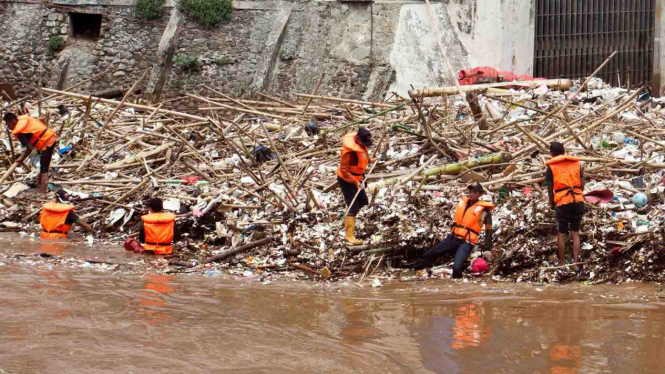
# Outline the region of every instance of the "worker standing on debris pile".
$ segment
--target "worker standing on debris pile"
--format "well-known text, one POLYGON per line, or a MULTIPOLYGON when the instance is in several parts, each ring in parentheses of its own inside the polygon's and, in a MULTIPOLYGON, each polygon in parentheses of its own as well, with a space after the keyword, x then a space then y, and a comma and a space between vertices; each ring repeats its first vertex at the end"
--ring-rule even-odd
POLYGON ((83 228, 87 233, 94 233, 94 229, 88 224, 76 215, 74 206, 70 204, 67 192, 61 189, 56 194, 56 198, 54 202, 46 203, 43 207, 40 217, 40 223, 43 228, 39 238, 46 239, 67 239, 73 224, 77 224, 83 228))
POLYGON ((5 113, 4 120, 8 127, 16 138, 23 146, 27 148, 26 153, 30 153, 33 148, 39 151, 41 156, 40 161, 40 172, 38 175, 38 183, 40 187, 41 198, 45 198, 48 178, 48 173, 56 144, 56 132, 46 126, 43 122, 38 119, 25 115, 18 117, 12 113, 5 113))
POLYGON ((452 232, 447 237, 425 253, 412 267, 416 270, 421 270, 430 267, 436 259, 447 254, 454 254, 454 260, 452 278, 461 278, 464 264, 478 240, 483 224, 485 228, 484 258, 491 259, 491 247, 493 228, 491 212, 494 208, 493 203, 479 200, 485 191, 480 183, 467 186, 468 194, 460 199, 456 207, 452 232))
POLYGON ((157 255, 168 254, 172 253, 172 243, 180 239, 180 235, 175 226, 175 214, 163 212, 163 203, 161 199, 157 198, 151 198, 148 202, 150 213, 141 217, 143 222, 139 232, 139 240, 144 246, 144 251, 150 251, 157 255))
POLYGON ((372 161, 369 156, 368 148, 372 146, 372 139, 370 131, 365 128, 359 128, 357 133, 349 133, 343 136, 342 141, 341 162, 337 172, 337 179, 344 197, 348 210, 347 216, 344 221, 345 235, 345 239, 348 244, 355 245, 362 244, 362 241, 355 238, 356 217, 360 209, 369 204, 368 198, 362 184, 363 177, 366 171, 368 164, 372 161))
MULTIPOLYGON (((573 244, 573 257, 574 263, 579 262, 580 242, 579 234, 581 227, 582 217, 585 211, 583 191, 584 190, 583 173, 578 158, 566 155, 563 143, 553 141, 550 145, 551 160, 546 163, 547 167, 545 182, 548 186, 549 205, 556 212, 557 226, 557 245, 559 261, 558 267, 565 265, 565 258, 566 236, 570 228, 573 244)), ((577 272, 581 271, 581 267, 574 265, 573 269, 577 272)))

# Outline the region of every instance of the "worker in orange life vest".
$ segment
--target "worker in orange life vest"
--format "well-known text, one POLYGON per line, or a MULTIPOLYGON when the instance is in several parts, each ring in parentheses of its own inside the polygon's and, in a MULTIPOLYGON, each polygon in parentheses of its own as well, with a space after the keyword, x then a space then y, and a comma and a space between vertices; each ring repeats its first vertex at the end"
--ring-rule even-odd
POLYGON ((464 263, 477 243, 484 224, 485 229, 485 239, 483 251, 483 255, 487 260, 491 259, 491 247, 493 228, 491 213, 495 206, 490 202, 481 201, 480 197, 485 192, 480 183, 467 186, 468 194, 460 199, 456 207, 452 232, 442 241, 429 250, 413 265, 414 269, 419 270, 430 267, 436 259, 447 254, 454 254, 453 278, 461 278, 464 263))
POLYGON ((56 194, 56 198, 54 202, 50 202, 45 204, 40 216, 40 223, 43 228, 39 238, 46 239, 67 239, 73 224, 77 224, 83 228, 86 232, 94 233, 94 229, 84 221, 78 217, 74 211, 74 206, 69 203, 69 197, 66 191, 60 189, 56 194))
POLYGON ((45 198, 48 179, 48 173, 53 154, 56 146, 56 132, 46 126, 43 122, 38 119, 25 115, 18 117, 12 113, 5 113, 4 120, 8 127, 16 138, 23 146, 27 148, 26 152, 30 153, 33 148, 40 152, 40 172, 38 177, 38 181, 40 188, 41 197, 45 198))
POLYGON ((361 240, 355 238, 356 217, 360 209, 369 204, 368 198, 362 184, 363 177, 369 163, 374 161, 369 157, 368 148, 372 146, 372 139, 370 131, 365 128, 359 128, 358 133, 350 133, 343 136, 342 141, 341 161, 339 167, 336 172, 338 183, 343 194, 348 211, 344 221, 345 235, 345 240, 348 244, 355 245, 362 244, 361 240))
POLYGON ((180 239, 180 235, 175 226, 175 214, 163 212, 163 203, 161 199, 157 198, 151 198, 148 202, 150 213, 141 217, 143 222, 139 232, 139 240, 144 246, 144 250, 160 255, 172 253, 172 243, 180 239))
MULTIPOLYGON (((578 158, 566 155, 563 143, 553 141, 550 145, 550 153, 552 157, 547 163, 545 183, 547 184, 550 208, 556 211, 557 227, 557 245, 559 261, 558 267, 565 265, 565 257, 566 237, 570 228, 573 244, 573 263, 579 262, 580 242, 580 234, 582 219, 585 209, 583 192, 584 188, 583 173, 578 158)), ((574 271, 579 273, 582 268, 578 265, 573 265, 574 271)))

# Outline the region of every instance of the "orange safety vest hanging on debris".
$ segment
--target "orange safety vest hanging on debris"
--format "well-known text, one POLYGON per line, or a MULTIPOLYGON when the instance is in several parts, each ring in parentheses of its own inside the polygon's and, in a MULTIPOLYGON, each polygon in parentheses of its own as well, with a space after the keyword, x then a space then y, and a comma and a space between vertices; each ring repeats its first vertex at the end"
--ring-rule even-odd
POLYGON ((453 229, 452 231, 454 235, 471 243, 476 244, 478 240, 479 234, 482 228, 483 213, 486 208, 490 211, 494 209, 494 205, 492 203, 484 201, 478 201, 467 209, 468 200, 469 200, 467 196, 463 196, 460 200, 456 207, 453 229))
POLYGON ((554 199, 556 206, 559 206, 575 202, 584 202, 581 177, 581 171, 579 162, 579 158, 565 155, 561 155, 553 158, 545 164, 552 169, 553 179, 554 199))
POLYGON ((369 160, 369 155, 367 149, 356 143, 356 133, 350 133, 343 136, 342 140, 341 163, 344 162, 344 156, 351 151, 357 153, 358 165, 344 165, 349 170, 353 177, 353 180, 346 180, 341 170, 342 166, 342 163, 337 170, 337 175, 347 182, 351 183, 360 182, 366 170, 369 160))
POLYGON ((62 204, 53 202, 49 202, 43 206, 43 209, 40 216, 40 223, 42 227, 42 231, 40 235, 41 239, 54 239, 67 238, 68 234, 72 227, 72 225, 65 224, 68 215, 70 211, 74 211, 75 206, 67 204, 62 204))
POLYGON ((152 251, 156 254, 170 254, 172 251, 172 243, 174 236, 174 224, 176 215, 171 213, 152 213, 141 217, 144 223, 145 241, 144 249, 147 250, 152 251))
POLYGON ((18 140, 18 134, 31 134, 32 137, 30 143, 31 146, 39 151, 43 151, 47 148, 53 145, 56 141, 56 134, 54 130, 50 129, 38 119, 24 115, 18 117, 18 121, 12 133, 18 140))

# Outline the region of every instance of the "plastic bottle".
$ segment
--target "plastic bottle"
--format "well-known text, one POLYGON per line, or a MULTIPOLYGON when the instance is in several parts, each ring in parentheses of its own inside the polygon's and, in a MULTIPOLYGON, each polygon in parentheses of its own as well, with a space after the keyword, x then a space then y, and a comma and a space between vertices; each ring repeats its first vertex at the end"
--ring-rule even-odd
POLYGON ((629 221, 633 219, 637 214, 635 212, 629 211, 625 211, 623 212, 617 212, 612 215, 616 218, 616 219, 621 220, 629 221))

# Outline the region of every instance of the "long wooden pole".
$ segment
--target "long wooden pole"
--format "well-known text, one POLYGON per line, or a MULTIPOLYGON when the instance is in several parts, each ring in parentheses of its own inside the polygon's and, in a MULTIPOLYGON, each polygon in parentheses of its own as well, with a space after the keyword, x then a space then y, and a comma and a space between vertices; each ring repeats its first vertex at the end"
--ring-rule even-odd
MULTIPOLYGON (((155 107, 151 106, 129 103, 125 103, 124 106, 147 111, 157 111, 157 112, 173 116, 192 120, 196 121, 207 122, 207 118, 180 112, 163 109, 159 109, 155 107)), ((91 96, 88 95, 79 94, 46 88, 43 88, 44 92, 86 100, 91 96)), ((114 106, 120 104, 120 101, 91 97, 95 100, 102 103, 114 106)))
POLYGON ((101 138, 104 131, 108 125, 116 115, 118 111, 120 111, 127 100, 131 95, 136 88, 147 76, 150 70, 148 68, 141 76, 132 86, 126 93, 121 101, 116 107, 109 117, 108 117, 99 131, 93 143, 93 149, 96 149, 97 143, 101 138))
POLYGON ((15 161, 0 179, 0 184, 1 184, 8 178, 12 175, 14 171, 29 155, 32 151, 32 150, 33 149, 29 148, 15 161))
MULTIPOLYGON (((311 94, 312 96, 316 94, 324 78, 325 74, 326 73, 322 73, 317 82, 311 94)), ((312 98, 308 98, 308 99, 302 112, 302 114, 305 114, 306 113, 309 106, 311 104, 312 98)))

